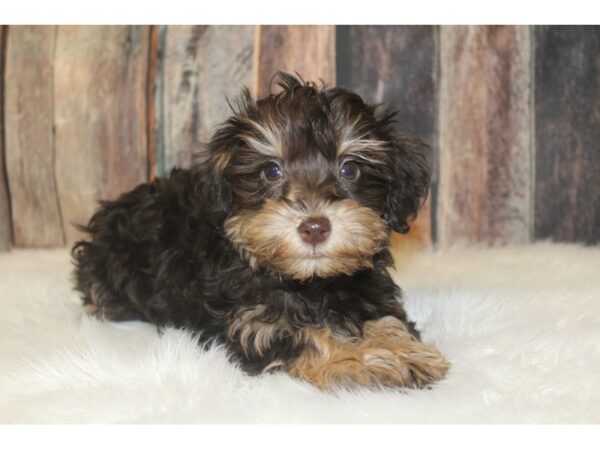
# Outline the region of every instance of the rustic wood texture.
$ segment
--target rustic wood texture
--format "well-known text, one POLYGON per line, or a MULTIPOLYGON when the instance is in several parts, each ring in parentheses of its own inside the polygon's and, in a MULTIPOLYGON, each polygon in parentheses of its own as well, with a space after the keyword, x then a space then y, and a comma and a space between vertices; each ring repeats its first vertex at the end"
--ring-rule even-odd
POLYGON ((536 28, 535 65, 536 157, 535 202, 535 238, 562 241, 577 241, 591 244, 600 242, 600 58, 600 26, 542 26, 536 28))
POLYGON ((64 244, 64 237, 54 169, 55 154, 53 130, 53 62, 56 26, 11 26, 7 43, 5 108, 6 162, 11 199, 14 240, 16 246, 35 247, 60 246, 64 244))
POLYGON ((394 235, 393 243, 447 246, 457 243, 493 244, 522 243, 535 239, 600 243, 600 58, 600 27, 596 26, 440 26, 0 26, 0 161, 0 251, 12 246, 43 247, 70 244, 81 235, 71 224, 87 222, 99 199, 111 199, 150 178, 168 173, 173 166, 190 167, 192 156, 209 139, 215 126, 231 113, 224 97, 234 100, 244 84, 260 95, 266 95, 273 75, 280 70, 299 73, 303 78, 353 88, 370 103, 386 103, 398 110, 398 130, 419 137, 433 148, 434 171, 431 195, 408 235, 394 235))
POLYGON ((10 210, 10 198, 8 194, 8 189, 6 175, 4 148, 4 122, 3 118, 4 104, 4 85, 3 81, 5 50, 6 36, 7 26, 0 25, 0 251, 5 251, 10 249, 12 241, 12 230, 10 210))
MULTIPOLYGON (((435 163, 437 107, 436 73, 437 67, 437 32, 434 26, 337 26, 337 60, 337 85, 355 90, 367 103, 384 103, 393 107, 397 112, 397 130, 419 138, 432 147, 432 163, 435 163)), ((394 243, 431 244, 431 203, 430 198, 422 208, 408 235, 394 235, 394 243)), ((434 169, 431 189, 435 190, 437 177, 434 169)))
POLYGON ((194 151, 201 151, 202 145, 210 139, 215 126, 224 120, 230 113, 226 98, 235 99, 241 91, 241 87, 245 85, 251 88, 253 84, 254 26, 162 26, 158 33, 159 60, 156 76, 156 128, 155 135, 156 143, 155 168, 157 176, 165 174, 174 166, 190 167, 194 151))
POLYGON ((531 46, 530 28, 519 26, 468 27, 462 26, 442 26, 440 32, 441 83, 440 88, 440 174, 438 194, 437 232, 439 245, 443 247, 459 242, 491 244, 524 243, 530 240, 532 231, 531 98, 531 46))
POLYGON ((147 101, 147 144, 148 148, 147 157, 148 179, 153 180, 156 176, 156 153, 158 136, 157 119, 157 103, 161 100, 157 97, 159 82, 160 81, 157 76, 158 72, 159 50, 159 33, 162 26, 152 25, 149 32, 150 38, 148 51, 149 55, 148 60, 148 72, 146 89, 147 101))
POLYGON ((269 84, 273 76, 277 71, 296 72, 306 80, 317 81, 321 78, 327 85, 333 85, 336 79, 335 56, 335 26, 260 26, 257 31, 258 37, 257 60, 256 91, 260 95, 266 95, 269 90, 269 84))
POLYGON ((96 207, 98 199, 112 199, 147 179, 147 117, 146 93, 149 39, 149 26, 59 26, 57 34, 54 84, 55 100, 56 150, 56 176, 66 238, 70 244, 81 235, 71 224, 86 223, 96 207))

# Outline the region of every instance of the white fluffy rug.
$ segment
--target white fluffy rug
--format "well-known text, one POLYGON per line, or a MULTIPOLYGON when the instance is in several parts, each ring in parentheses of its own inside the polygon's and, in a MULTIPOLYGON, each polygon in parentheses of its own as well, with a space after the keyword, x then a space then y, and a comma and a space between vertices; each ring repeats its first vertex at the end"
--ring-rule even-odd
POLYGON ((397 279, 406 292, 406 309, 423 331, 424 340, 434 342, 454 364, 447 378, 430 390, 326 393, 281 374, 248 377, 227 361, 223 348, 200 349, 187 333, 169 329, 160 337, 152 326, 141 323, 108 323, 85 317, 69 282, 70 263, 66 250, 44 251, 22 250, 0 255, 0 422, 225 422, 229 423, 252 422, 373 422, 377 423, 472 422, 538 423, 543 422, 600 422, 600 249, 542 243, 533 246, 491 249, 457 249, 435 254, 426 253, 397 255, 397 279))

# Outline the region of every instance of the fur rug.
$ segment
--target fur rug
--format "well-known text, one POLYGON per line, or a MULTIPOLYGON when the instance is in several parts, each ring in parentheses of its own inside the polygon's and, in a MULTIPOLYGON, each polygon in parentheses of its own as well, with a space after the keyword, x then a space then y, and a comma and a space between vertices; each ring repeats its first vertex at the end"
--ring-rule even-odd
POLYGON ((223 348, 201 349, 187 333, 169 328, 160 337, 151 325, 136 322, 116 324, 85 317, 69 281, 70 263, 66 250, 20 250, 0 255, 0 422, 70 423, 75 422, 132 422, 307 423, 412 423, 439 422, 535 423, 600 422, 600 249, 543 243, 531 246, 490 249, 456 249, 435 253, 398 253, 396 278, 406 293, 406 309, 422 330, 424 340, 434 342, 453 364, 447 378, 428 391, 361 390, 326 393, 281 374, 248 377, 227 361, 223 348))

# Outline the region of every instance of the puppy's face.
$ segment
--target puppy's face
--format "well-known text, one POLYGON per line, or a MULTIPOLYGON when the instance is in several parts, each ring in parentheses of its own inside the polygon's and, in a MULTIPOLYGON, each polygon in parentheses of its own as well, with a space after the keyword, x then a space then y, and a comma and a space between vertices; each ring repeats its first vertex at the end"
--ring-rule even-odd
POLYGON ((210 143, 208 163, 213 209, 225 212, 224 234, 252 265, 297 280, 348 274, 373 266, 373 257, 387 245, 391 228, 404 233, 408 230, 407 221, 415 215, 428 190, 429 172, 425 147, 420 143, 392 132, 391 114, 379 115, 355 94, 341 89, 318 90, 313 84, 304 84, 289 75, 279 74, 281 93, 254 102, 246 92, 238 110, 217 132, 210 143))

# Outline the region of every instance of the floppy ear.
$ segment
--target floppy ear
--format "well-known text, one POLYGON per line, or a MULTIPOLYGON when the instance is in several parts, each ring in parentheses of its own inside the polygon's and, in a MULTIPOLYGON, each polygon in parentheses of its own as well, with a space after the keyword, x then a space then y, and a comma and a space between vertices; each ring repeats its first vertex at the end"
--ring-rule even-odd
POLYGON ((399 133, 394 133, 391 144, 390 160, 390 180, 385 209, 385 218, 393 230, 400 233, 407 233, 410 229, 408 222, 416 217, 418 211, 427 197, 430 185, 431 173, 430 154, 431 148, 421 141, 399 133))
POLYGON ((204 206, 204 213, 208 215, 208 219, 216 228, 221 228, 225 220, 232 210, 233 198, 229 182, 223 172, 230 156, 228 149, 219 145, 219 141, 213 138, 208 147, 208 151, 196 156, 195 163, 196 182, 195 187, 196 194, 204 206))
POLYGON ((217 227, 221 227, 231 211, 233 200, 232 193, 229 182, 224 175, 221 167, 212 165, 209 175, 207 178, 207 196, 210 203, 211 220, 217 227))
POLYGON ((248 126, 245 119, 251 110, 256 107, 255 103, 248 89, 244 88, 235 105, 227 102, 233 114, 218 127, 212 136, 205 152, 198 155, 195 166, 199 175, 196 190, 202 200, 209 219, 216 227, 222 228, 225 220, 231 213, 233 206, 233 193, 230 182, 227 177, 228 167, 234 155, 244 143, 239 134, 247 130, 248 126))

